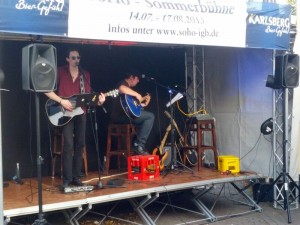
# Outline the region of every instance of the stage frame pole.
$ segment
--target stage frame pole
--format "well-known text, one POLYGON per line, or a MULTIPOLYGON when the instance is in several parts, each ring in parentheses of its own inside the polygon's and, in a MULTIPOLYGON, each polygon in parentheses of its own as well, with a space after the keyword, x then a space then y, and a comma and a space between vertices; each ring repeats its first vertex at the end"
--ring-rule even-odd
POLYGON ((1 164, 0 173, 0 184, 1 182, 0 189, 0 217, 3 222, 3 224, 5 224, 3 210, 4 210, 3 205, 3 170, 3 166, 2 147, 2 116, 1 99, 1 95, 2 89, 1 91, 2 84, 1 86, 3 79, 4 81, 4 73, 1 68, 0 71, 0 160, 1 164))

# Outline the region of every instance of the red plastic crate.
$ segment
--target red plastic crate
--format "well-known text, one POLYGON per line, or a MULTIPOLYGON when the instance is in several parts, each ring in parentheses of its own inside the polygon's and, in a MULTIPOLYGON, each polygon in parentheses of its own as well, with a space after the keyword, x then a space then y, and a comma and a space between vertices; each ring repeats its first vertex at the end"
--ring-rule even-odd
POLYGON ((131 180, 147 180, 159 177, 160 173, 159 166, 159 156, 157 155, 147 155, 145 156, 139 155, 135 156, 132 156, 128 157, 128 179, 131 180))

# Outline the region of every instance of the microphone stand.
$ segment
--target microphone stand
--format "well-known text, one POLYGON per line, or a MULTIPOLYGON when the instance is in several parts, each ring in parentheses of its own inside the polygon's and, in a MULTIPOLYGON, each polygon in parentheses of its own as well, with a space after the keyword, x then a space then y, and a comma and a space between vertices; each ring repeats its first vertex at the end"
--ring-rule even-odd
MULTIPOLYGON (((95 107, 91 111, 90 106, 89 106, 88 110, 92 113, 94 114, 94 123, 95 133, 94 137, 96 150, 97 154, 97 161, 98 179, 97 188, 102 189, 103 187, 101 180, 100 170, 102 169, 103 171, 103 167, 100 160, 100 155, 98 135, 98 129, 96 111, 95 107)), ((80 73, 89 86, 92 92, 95 93, 89 81, 86 77, 83 69, 79 64, 78 67, 80 73)), ((106 113, 107 113, 106 109, 102 106, 103 111, 106 113)), ((91 121, 92 122, 93 122, 92 118, 91 121)))
POLYGON ((103 171, 103 166, 100 160, 100 152, 99 147, 98 132, 98 128, 97 121, 96 110, 94 106, 94 109, 90 109, 89 107, 89 111, 94 114, 94 121, 91 117, 91 122, 94 122, 95 135, 94 135, 96 151, 97 152, 97 156, 98 178, 97 188, 102 189, 103 187, 101 180, 100 170, 102 169, 103 171))
MULTIPOLYGON (((174 111, 173 104, 171 104, 170 107, 170 112, 171 118, 170 116, 171 132, 171 160, 170 169, 173 170, 176 166, 177 168, 177 159, 176 155, 175 146, 174 132, 175 130, 173 121, 174 115, 174 111)), ((171 97, 173 92, 170 88, 169 93, 169 97, 171 103, 172 98, 171 97)))

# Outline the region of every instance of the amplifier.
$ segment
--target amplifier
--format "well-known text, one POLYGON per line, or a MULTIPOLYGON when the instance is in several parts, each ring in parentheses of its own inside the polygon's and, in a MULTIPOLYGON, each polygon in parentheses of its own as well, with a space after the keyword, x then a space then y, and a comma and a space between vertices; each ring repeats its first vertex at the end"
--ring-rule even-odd
POLYGON ((209 114, 196 114, 191 117, 198 119, 196 120, 207 120, 216 119, 214 117, 209 114))
POLYGON ((167 152, 167 156, 165 160, 164 161, 164 166, 169 166, 171 162, 172 157, 171 153, 172 155, 171 148, 171 144, 169 145, 165 145, 163 148, 162 152, 163 154, 167 152))

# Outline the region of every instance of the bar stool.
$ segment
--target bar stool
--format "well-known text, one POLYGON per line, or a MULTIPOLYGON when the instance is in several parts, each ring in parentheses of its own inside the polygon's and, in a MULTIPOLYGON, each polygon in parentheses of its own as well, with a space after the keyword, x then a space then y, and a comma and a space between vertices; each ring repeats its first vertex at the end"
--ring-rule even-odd
POLYGON ((118 169, 120 170, 121 166, 121 157, 125 157, 127 158, 132 155, 131 154, 131 143, 132 137, 136 132, 136 126, 135 126, 131 124, 118 124, 110 123, 108 126, 107 140, 106 155, 106 163, 105 165, 106 169, 106 173, 108 174, 110 167, 110 165, 111 157, 116 156, 117 158, 118 169))
MULTIPOLYGON (((187 119, 186 123, 187 127, 187 132, 185 132, 184 137, 184 146, 183 148, 184 152, 195 149, 197 150, 198 160, 198 172, 200 169, 200 167, 203 167, 203 161, 202 161, 204 154, 205 150, 212 150, 214 154, 215 166, 217 163, 217 155, 218 155, 217 151, 216 140, 215 119, 211 119, 199 120, 195 118, 190 118, 192 119, 187 119), (191 132, 195 132, 197 136, 196 137, 196 143, 193 145, 189 145, 188 141, 189 133, 191 132), (210 135, 210 142, 212 143, 208 144, 204 143, 204 139, 203 136, 205 135, 210 135)), ((186 162, 186 154, 183 154, 183 160, 185 164, 186 162)))
MULTIPOLYGON (((52 175, 53 179, 55 176, 55 172, 56 164, 58 157, 60 160, 60 172, 61 178, 63 175, 62 154, 63 152, 63 144, 64 142, 62 133, 60 128, 58 127, 54 129, 52 137, 52 153, 53 157, 52 162, 52 175)), ((86 177, 88 174, 88 166, 87 157, 86 146, 84 146, 83 153, 82 157, 83 156, 84 170, 86 177)))

